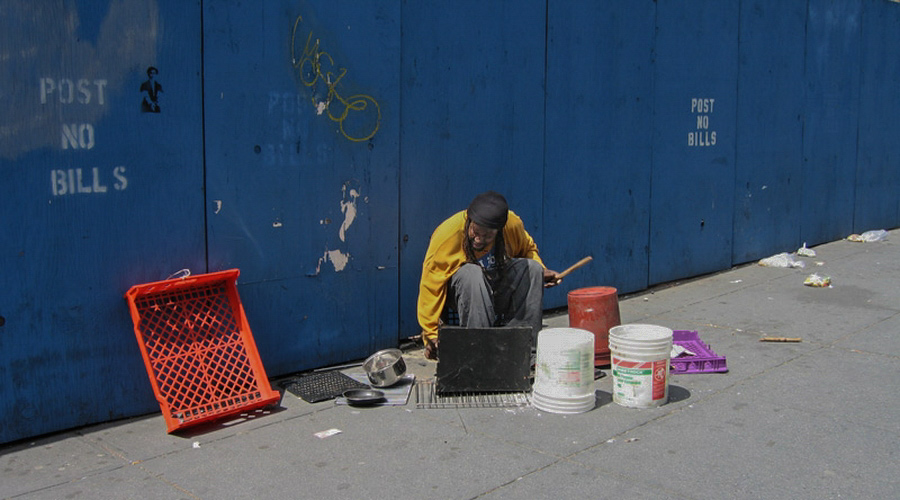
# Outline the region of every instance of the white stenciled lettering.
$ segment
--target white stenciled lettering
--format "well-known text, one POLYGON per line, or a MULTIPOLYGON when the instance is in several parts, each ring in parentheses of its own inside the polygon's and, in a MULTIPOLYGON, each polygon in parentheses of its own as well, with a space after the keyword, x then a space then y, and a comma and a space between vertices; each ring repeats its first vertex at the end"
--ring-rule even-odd
POLYGON ((284 116, 300 115, 305 110, 303 97, 299 94, 290 92, 274 91, 270 91, 268 95, 268 114, 272 115, 276 113, 280 113, 284 116))
MULTIPOLYGON (((89 169, 76 168, 70 169, 56 169, 50 171, 52 196, 62 196, 80 194, 101 194, 109 191, 100 168, 93 167, 89 169)), ((123 191, 127 186, 128 182, 125 176, 125 166, 118 166, 112 169, 112 175, 116 180, 112 187, 118 191, 123 191)))
POLYGON ((92 124, 63 124, 62 129, 62 149, 91 149, 95 146, 94 137, 94 130, 92 124))
POLYGON ((709 116, 707 115, 698 115, 697 118, 697 129, 708 129, 709 127, 709 116))
POLYGON ((688 132, 688 146, 716 146, 716 132, 714 131, 709 132, 703 131, 696 132, 688 132))
POLYGON ((91 186, 84 186, 83 181, 82 169, 75 169, 77 182, 77 193, 92 193, 91 186))
POLYGON ((715 100, 714 98, 691 98, 691 113, 713 113, 715 100))
POLYGON ((707 147, 716 145, 716 131, 710 131, 710 115, 714 112, 715 98, 691 98, 691 113, 696 115, 696 126, 695 131, 688 132, 687 146, 691 147, 707 147))
POLYGON ((301 159, 299 146, 288 144, 265 144, 261 149, 264 164, 268 166, 301 166, 301 159))
POLYGON ((80 104, 88 104, 91 102, 92 94, 88 86, 91 83, 86 79, 79 79, 78 82, 78 94, 77 99, 80 104))
POLYGON ((126 168, 123 166, 118 166, 113 169, 113 175, 117 181, 113 186, 115 189, 120 191, 126 189, 128 183, 127 179, 124 174, 125 174, 126 168))
POLYGON ((73 83, 70 79, 62 79, 57 82, 59 101, 60 103, 69 104, 73 102, 75 93, 75 87, 73 83))
POLYGON ((107 79, 91 79, 83 78, 74 80, 69 78, 61 78, 57 79, 46 77, 39 79, 40 95, 40 101, 42 105, 52 102, 58 102, 62 104, 72 104, 76 103, 84 105, 94 104, 99 105, 105 105, 105 88, 107 84, 107 79))
POLYGON ((105 185, 101 184, 100 179, 99 168, 95 167, 92 170, 93 176, 92 192, 97 193, 104 193, 107 191, 107 187, 105 185))
POLYGON ((68 186, 66 182, 66 175, 65 171, 61 170, 51 170, 51 180, 52 192, 54 196, 64 195, 68 193, 68 186))

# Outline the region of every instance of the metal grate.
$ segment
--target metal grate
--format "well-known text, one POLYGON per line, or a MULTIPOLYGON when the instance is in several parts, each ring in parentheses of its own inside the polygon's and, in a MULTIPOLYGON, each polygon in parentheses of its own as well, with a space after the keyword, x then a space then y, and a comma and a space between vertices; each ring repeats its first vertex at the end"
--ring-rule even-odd
POLYGON ((343 394, 348 389, 370 389, 369 385, 360 382, 338 371, 319 372, 289 379, 279 383, 285 390, 310 403, 332 399, 343 394))
POLYGON ((421 409, 482 408, 521 407, 529 405, 528 393, 524 392, 496 393, 468 393, 436 394, 434 380, 416 382, 416 391, 417 399, 416 408, 421 409))

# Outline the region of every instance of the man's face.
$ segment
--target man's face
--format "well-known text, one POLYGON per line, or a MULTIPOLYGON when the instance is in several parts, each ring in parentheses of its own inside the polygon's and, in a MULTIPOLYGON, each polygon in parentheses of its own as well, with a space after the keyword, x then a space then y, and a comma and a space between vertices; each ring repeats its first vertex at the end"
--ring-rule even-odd
POLYGON ((498 230, 483 227, 474 222, 469 223, 468 237, 472 244, 472 248, 476 251, 483 251, 492 245, 496 237, 498 230))

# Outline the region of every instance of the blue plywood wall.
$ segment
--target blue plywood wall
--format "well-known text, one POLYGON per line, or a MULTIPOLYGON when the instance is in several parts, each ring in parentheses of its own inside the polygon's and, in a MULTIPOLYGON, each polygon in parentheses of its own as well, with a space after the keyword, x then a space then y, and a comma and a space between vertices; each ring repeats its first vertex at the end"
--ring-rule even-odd
POLYGON ((5 183, 0 230, 0 442, 79 425, 157 410, 139 355, 123 294, 134 283, 160 280, 185 267, 205 271, 202 130, 200 37, 184 35, 196 32, 200 22, 199 4, 162 4, 152 1, 108 2, 4 2, 0 19, 3 55, 0 73, 0 172, 5 183), (142 110, 149 67, 156 67, 158 113, 142 110))
POLYGON ((652 149, 653 49, 656 8, 653 2, 575 2, 549 2, 548 16, 545 166, 543 208, 544 227, 538 243, 549 267, 562 270, 588 254, 595 258, 594 263, 565 279, 567 285, 550 289, 545 302, 555 305, 565 304, 565 292, 574 288, 599 284, 614 284, 624 291, 646 288, 648 275, 652 149))
POLYGON ((403 2, 401 165, 401 194, 400 307, 402 332, 418 334, 415 307, 422 262, 432 231, 441 221, 465 207, 475 195, 491 188, 504 193, 515 212, 522 216, 529 231, 539 234, 543 180, 544 42, 546 4, 539 1, 484 2, 469 0, 461 2, 403 2))
POLYGON ((897 35, 900 31, 900 7, 877 0, 867 0, 863 5, 861 21, 862 31, 859 59, 860 66, 857 159, 855 174, 854 212, 853 230, 896 226, 900 217, 900 199, 897 189, 900 184, 900 139, 900 123, 897 113, 900 108, 900 93, 896 89, 900 88, 900 58, 892 48, 897 46, 897 35))
POLYGON ((734 206, 734 241, 731 259, 736 263, 745 262, 800 246, 802 172, 803 108, 806 5, 800 2, 784 2, 776 0, 741 2, 739 39, 736 122, 734 206))
POLYGON ((204 4, 204 64, 206 187, 209 265, 211 269, 241 268, 240 291, 265 366, 273 373, 283 373, 361 358, 377 349, 397 344, 399 139, 400 9, 396 2, 371 3, 282 1, 260 4, 204 4))
POLYGON ((739 1, 437 1, 276 0, 260 3, 157 0, 31 2, 10 0, 0 16, 0 104, 0 172, 7 184, 0 231, 0 442, 156 410, 122 295, 131 285, 163 279, 185 267, 195 273, 240 268, 239 291, 265 367, 272 376, 354 360, 418 332, 414 307, 422 258, 433 228, 486 188, 503 191, 538 243, 546 264, 560 270, 588 254, 596 259, 545 296, 545 307, 563 306, 568 289, 609 284, 626 293, 859 232, 898 226, 900 74, 900 4, 884 0, 739 1), (158 99, 159 110, 143 107, 144 96, 158 99))
POLYGON ((860 50, 862 3, 843 0, 810 0, 807 19, 803 152, 802 176, 804 185, 802 195, 801 238, 811 245, 840 238, 853 231, 853 209, 855 202, 855 183, 860 95, 860 50))

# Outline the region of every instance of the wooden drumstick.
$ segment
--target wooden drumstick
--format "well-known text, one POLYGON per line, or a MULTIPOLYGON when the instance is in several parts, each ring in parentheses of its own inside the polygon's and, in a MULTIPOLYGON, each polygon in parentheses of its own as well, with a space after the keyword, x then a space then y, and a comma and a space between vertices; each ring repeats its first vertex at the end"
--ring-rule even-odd
POLYGON ((558 274, 557 277, 558 280, 563 278, 570 273, 591 261, 592 261, 592 256, 588 256, 580 260, 570 267, 558 274))

